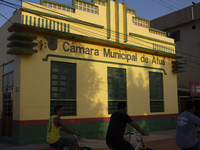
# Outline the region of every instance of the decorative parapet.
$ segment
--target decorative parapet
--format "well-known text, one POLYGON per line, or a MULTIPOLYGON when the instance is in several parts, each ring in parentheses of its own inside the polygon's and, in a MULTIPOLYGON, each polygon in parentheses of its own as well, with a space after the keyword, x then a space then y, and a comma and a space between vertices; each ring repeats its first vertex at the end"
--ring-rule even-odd
POLYGON ((99 14, 99 11, 98 6, 93 5, 83 2, 79 1, 76 1, 75 4, 75 8, 86 12, 95 14, 99 14))
POLYGON ((43 6, 47 6, 45 7, 56 9, 65 11, 74 13, 75 11, 75 9, 70 6, 66 5, 64 5, 57 3, 46 1, 44 1, 43 4, 43 6))
POLYGON ((99 0, 95 0, 95 4, 96 4, 100 5, 105 6, 105 2, 99 0))
POLYGON ((148 28, 149 26, 149 21, 140 17, 133 17, 132 20, 133 24, 141 27, 148 28))
POLYGON ((95 14, 99 14, 99 7, 94 5, 98 5, 105 6, 105 0, 96 0, 92 2, 90 2, 83 0, 76 0, 78 1, 73 0, 72 5, 73 6, 63 4, 61 3, 56 2, 49 0, 42 0, 41 3, 42 5, 47 7, 50 8, 56 9, 69 12, 75 13, 75 9, 81 10, 86 12, 95 14))
POLYGON ((151 28, 149 28, 149 33, 150 33, 162 36, 166 36, 166 32, 165 32, 151 28))
POLYGON ((133 10, 129 8, 127 8, 127 13, 132 15, 135 16, 136 15, 135 10, 133 10))
POLYGON ((21 23, 25 25, 28 25, 38 27, 54 30, 66 32, 69 32, 69 24, 64 23, 60 22, 53 21, 45 18, 39 17, 34 17, 27 15, 22 15, 22 18, 21 23))

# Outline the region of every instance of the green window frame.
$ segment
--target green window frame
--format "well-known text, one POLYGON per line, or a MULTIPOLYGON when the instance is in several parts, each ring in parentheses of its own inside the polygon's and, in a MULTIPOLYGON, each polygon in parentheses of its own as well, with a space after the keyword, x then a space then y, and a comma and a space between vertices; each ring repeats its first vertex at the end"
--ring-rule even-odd
POLYGON ((57 62, 52 62, 51 65, 51 99, 76 99, 76 64, 71 63, 57 62))
POLYGON ((55 106, 60 105, 62 105, 64 109, 64 116, 75 116, 76 114, 76 65, 75 63, 59 62, 55 61, 51 61, 51 98, 50 115, 53 115, 55 106))
POLYGON ((150 97, 150 112, 164 112, 164 107, 163 90, 163 74, 161 73, 153 72, 149 72, 149 81, 150 97))
POLYGON ((127 98, 127 91, 126 74, 126 69, 119 68, 115 68, 109 67, 107 68, 108 78, 108 110, 108 114, 110 114, 114 113, 117 109, 117 107, 118 103, 122 101, 126 102, 127 98))

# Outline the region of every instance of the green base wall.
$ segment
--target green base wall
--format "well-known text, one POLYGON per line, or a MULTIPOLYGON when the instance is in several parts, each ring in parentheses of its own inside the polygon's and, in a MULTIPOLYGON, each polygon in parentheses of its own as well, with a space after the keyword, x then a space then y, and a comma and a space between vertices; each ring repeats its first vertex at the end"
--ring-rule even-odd
MULTIPOLYGON (((33 125, 28 126, 14 126, 13 129, 13 134, 12 138, 9 138, 1 137, 1 140, 5 141, 9 143, 12 143, 16 145, 24 145, 33 144, 46 143, 45 139, 46 137, 46 131, 47 126, 45 125, 33 125)), ((81 134, 81 138, 84 139, 88 139, 101 138, 106 136, 106 134, 109 122, 96 122, 92 123, 81 123, 67 124, 67 126, 76 132, 78 132, 81 134)), ((173 117, 171 118, 166 118, 146 119, 134 120, 135 122, 139 124, 142 129, 147 132, 158 131, 174 129, 176 128, 176 125, 177 117, 173 117)), ((62 137, 67 137, 65 138, 73 139, 73 136, 62 131, 60 131, 62 137)), ((136 131, 129 125, 127 125, 126 131, 136 131)))

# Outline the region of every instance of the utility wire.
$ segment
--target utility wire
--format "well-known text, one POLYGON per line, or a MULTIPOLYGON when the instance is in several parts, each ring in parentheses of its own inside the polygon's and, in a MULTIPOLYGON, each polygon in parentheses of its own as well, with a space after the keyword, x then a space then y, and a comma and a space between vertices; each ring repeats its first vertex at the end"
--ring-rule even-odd
POLYGON ((2 14, 0 12, 0 16, 1 16, 13 24, 14 23, 2 14))
POLYGON ((8 4, 16 7, 22 7, 20 5, 9 2, 4 0, 0 0, 0 1, 8 4))
MULTIPOLYGON (((91 36, 91 32, 93 36, 94 35, 99 35, 95 37, 102 38, 102 37, 105 38, 105 36, 103 35, 97 34, 97 33, 86 30, 84 29, 84 31, 86 32, 81 31, 82 29, 83 31, 83 29, 79 28, 78 29, 80 29, 78 32, 81 32, 80 33, 88 35, 89 33, 91 36)), ((129 37, 129 39, 132 38, 133 40, 133 38, 137 40, 148 43, 149 44, 154 44, 152 42, 148 42, 143 40, 143 41, 142 40, 135 37, 129 37)), ((179 53, 182 53, 186 55, 195 57, 200 58, 200 57, 199 57, 189 54, 181 52, 179 53)), ((39 17, 43 18, 53 21, 55 21, 48 18, 44 17, 40 15, 37 16, 41 16, 39 17)), ((69 26, 76 31, 78 30, 76 28, 78 27, 69 26)), ((135 43, 146 46, 147 45, 145 45, 141 43, 139 43, 135 41, 132 41, 135 43)), ((125 34, 121 33, 118 33, 123 35, 123 37, 120 37, 122 36, 119 37, 124 39, 125 34)), ((114 31, 110 32, 113 34, 113 32, 114 32, 115 36, 117 32, 115 31, 114 31)), ((108 30, 106 29, 105 29, 106 31, 108 30)), ((115 37, 114 40, 116 40, 115 37)), ((112 37, 111 39, 113 39, 112 37)), ((151 46, 150 48, 152 48, 151 46)), ((179 52, 178 50, 177 52, 179 52)))
MULTIPOLYGON (((87 35, 89 34, 89 35, 93 34, 91 35, 96 35, 96 37, 101 38, 105 38, 106 36, 98 34, 99 33, 91 32, 91 30, 89 31, 85 29, 84 28, 85 33, 82 31, 82 33, 87 35)), ((36 14, 36 15, 42 17, 40 18, 44 18, 48 20, 55 21, 53 20, 52 20, 43 16, 39 15, 36 14)), ((77 27, 73 28, 73 26, 69 26, 76 31, 78 30, 76 29, 79 29, 84 30, 82 29, 77 27)), ((144 44, 133 41, 135 43, 145 46, 147 45, 144 45, 144 44)), ((115 34, 114 37, 116 34, 117 32, 116 31, 112 31, 111 34, 115 34)), ((114 38, 110 38, 114 40, 116 39, 114 38)), ((120 37, 122 36, 119 37, 124 39, 124 37, 120 37)), ((80 30, 77 31, 81 32, 80 30)), ((138 40, 140 39, 135 38, 138 40)), ((104 30, 107 31, 107 29, 104 30)), ((100 32, 102 33, 101 30, 100 32)), ((123 36, 125 35, 124 33, 123 36)), ((133 38, 135 37, 130 37, 133 38)), ((153 47, 148 47, 151 48, 153 47)), ((120 32, 119 34, 121 34, 120 32)), ((130 39, 129 41, 131 41, 130 39)), ((151 44, 153 44, 152 42, 151 44)))
POLYGON ((176 0, 178 1, 186 5, 188 5, 182 1, 184 0, 176 0))
POLYGON ((11 8, 16 9, 16 7, 5 4, 0 1, 0 4, 11 8))
MULTIPOLYGON (((170 0, 171 2, 182 7, 184 7, 182 10, 186 13, 188 14, 187 10, 183 10, 185 9, 185 6, 178 4, 180 3, 175 2, 172 0, 170 0)), ((194 12, 200 16, 200 12, 198 10, 194 10, 196 11, 194 12)), ((192 7, 192 6, 191 5, 191 7, 192 7)))
MULTIPOLYGON (((180 10, 178 11, 174 9, 171 7, 177 8, 175 9, 180 9, 176 7, 167 3, 162 1, 163 0, 159 0, 162 2, 163 2, 163 3, 158 2, 155 0, 151 0, 165 7, 174 11, 177 11, 177 13, 184 15, 186 17, 191 18, 190 14, 187 14, 189 13, 185 11, 186 14, 182 13, 180 10), (170 7, 167 6, 163 4, 164 3, 166 4, 170 6, 170 7)), ((200 21, 199 21, 195 19, 194 21, 199 22, 200 22, 200 21)))

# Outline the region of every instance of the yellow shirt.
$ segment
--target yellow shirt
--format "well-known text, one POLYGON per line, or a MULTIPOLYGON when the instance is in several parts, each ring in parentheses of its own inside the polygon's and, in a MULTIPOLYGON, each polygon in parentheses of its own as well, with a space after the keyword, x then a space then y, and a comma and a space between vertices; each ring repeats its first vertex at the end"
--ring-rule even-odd
POLYGON ((47 129, 47 134, 46 139, 47 143, 52 144, 59 140, 60 136, 59 131, 60 131, 60 127, 56 127, 54 124, 54 118, 59 116, 55 115, 54 115, 50 117, 48 122, 47 129))

